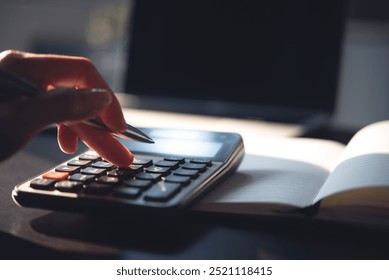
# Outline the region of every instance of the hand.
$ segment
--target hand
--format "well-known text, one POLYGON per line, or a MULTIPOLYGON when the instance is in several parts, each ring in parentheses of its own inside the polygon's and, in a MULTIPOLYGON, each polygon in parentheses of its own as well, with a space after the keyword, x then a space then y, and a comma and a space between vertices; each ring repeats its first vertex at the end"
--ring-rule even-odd
POLYGON ((84 124, 79 121, 83 120, 98 117, 113 131, 124 131, 126 127, 124 118, 118 101, 93 64, 87 58, 55 55, 41 55, 16 51, 5 51, 0 54, 0 67, 22 76, 34 83, 48 93, 31 98, 0 103, 0 137, 2 145, 0 149, 0 160, 4 159, 16 152, 22 147, 37 133, 45 127, 53 123, 57 123, 58 131, 58 142, 61 149, 66 153, 74 153, 77 149, 78 137, 89 147, 94 150, 104 158, 116 165, 124 167, 131 165, 134 156, 115 138, 109 133, 84 124), (87 90, 93 88, 103 89, 96 91, 87 90))

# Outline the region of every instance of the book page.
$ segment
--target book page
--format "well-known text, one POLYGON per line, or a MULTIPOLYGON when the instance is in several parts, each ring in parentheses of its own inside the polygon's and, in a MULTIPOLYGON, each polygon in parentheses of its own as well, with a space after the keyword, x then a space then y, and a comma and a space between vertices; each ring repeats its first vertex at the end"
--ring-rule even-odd
POLYGON ((296 138, 291 138, 302 133, 303 125, 274 123, 257 120, 246 120, 218 117, 202 116, 130 109, 123 109, 125 117, 134 126, 199 129, 240 133, 243 137, 246 153, 245 158, 235 174, 219 186, 195 206, 198 209, 224 212, 225 208, 235 213, 238 206, 242 206, 242 212, 252 212, 248 204, 253 204, 255 211, 262 211, 269 204, 286 205, 296 207, 304 207, 310 205, 339 158, 345 146, 336 142, 316 139, 296 138))
POLYGON ((389 121, 383 121, 368 126, 358 132, 352 139, 341 156, 337 165, 329 177, 314 201, 318 201, 335 194, 363 188, 389 187, 389 121))
POLYGON ((263 138, 256 138, 244 139, 246 150, 246 154, 236 173, 195 205, 195 209, 200 210, 230 212, 260 213, 264 211, 279 209, 286 207, 303 207, 310 206, 314 198, 324 183, 330 171, 344 149, 344 145, 335 142, 324 140, 297 138, 263 138))

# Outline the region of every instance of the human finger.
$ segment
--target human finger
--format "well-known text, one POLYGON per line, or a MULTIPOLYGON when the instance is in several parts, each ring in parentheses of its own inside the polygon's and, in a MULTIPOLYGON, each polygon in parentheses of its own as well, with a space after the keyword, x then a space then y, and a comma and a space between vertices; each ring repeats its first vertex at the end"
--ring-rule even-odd
POLYGON ((78 136, 66 125, 62 123, 58 123, 60 124, 57 124, 57 135, 58 143, 60 148, 64 153, 71 154, 75 153, 77 151, 78 143, 78 136))
POLYGON ((108 132, 100 130, 82 123, 78 123, 80 124, 69 125, 69 127, 74 133, 78 135, 83 142, 91 149, 98 153, 102 157, 114 164, 121 167, 128 167, 133 161, 134 157, 130 151, 118 140, 108 132))
POLYGON ((100 112, 99 116, 104 123, 113 131, 123 131, 126 127, 125 121, 118 101, 111 90, 98 71, 92 62, 86 58, 80 57, 56 55, 48 55, 34 54, 16 51, 5 51, 0 56, 1 66, 28 79, 39 86, 45 91, 50 87, 65 87, 81 89, 98 88, 105 88, 112 96, 112 100, 109 106, 100 112))
POLYGON ((48 94, 44 94, 31 98, 12 103, 16 117, 20 119, 20 127, 27 133, 33 134, 50 124, 63 122, 66 121, 78 121, 92 118, 98 115, 100 111, 110 104, 111 100, 111 95, 107 92, 103 90, 84 91, 80 92, 74 90, 64 89, 56 89, 48 94))

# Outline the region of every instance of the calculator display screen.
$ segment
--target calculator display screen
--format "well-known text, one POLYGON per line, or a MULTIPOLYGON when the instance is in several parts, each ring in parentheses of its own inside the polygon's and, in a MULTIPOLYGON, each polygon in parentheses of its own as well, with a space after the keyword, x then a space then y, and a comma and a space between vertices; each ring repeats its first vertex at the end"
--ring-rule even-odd
POLYGON ((146 144, 135 142, 130 143, 128 146, 130 150, 137 151, 141 151, 150 153, 163 154, 179 155, 183 155, 191 157, 214 157, 219 151, 223 144, 219 142, 192 140, 185 139, 187 140, 178 139, 180 140, 168 139, 162 139, 154 139, 156 144, 146 144))

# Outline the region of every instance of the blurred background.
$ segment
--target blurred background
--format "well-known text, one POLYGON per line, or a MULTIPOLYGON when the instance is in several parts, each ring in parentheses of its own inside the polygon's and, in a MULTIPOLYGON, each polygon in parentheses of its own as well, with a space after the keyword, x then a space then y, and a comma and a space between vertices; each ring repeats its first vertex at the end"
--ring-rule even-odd
MULTIPOLYGON (((134 4, 133 0, 110 0, 80 1, 74 0, 58 1, 40 0, 36 1, 26 0, 1 0, 0 19, 0 50, 15 49, 40 53, 54 53, 83 56, 90 58, 96 65, 104 77, 114 90, 120 93, 124 88, 124 77, 127 58, 127 49, 130 39, 126 31, 130 20, 131 10, 134 4)), ((340 68, 337 105, 333 120, 333 126, 350 129, 358 129, 367 124, 384 119, 389 119, 389 0, 348 0, 347 19, 340 68)))
POLYGON ((128 38, 126 32, 128 17, 131 5, 131 0, 112 0, 106 1, 102 0, 86 1, 71 0, 61 1, 40 0, 36 1, 26 0, 1 0, 0 19, 0 50, 15 49, 40 53, 54 53, 70 55, 85 56, 93 61, 112 88, 116 91, 122 91, 122 75, 126 60, 124 59, 126 46, 128 38))

